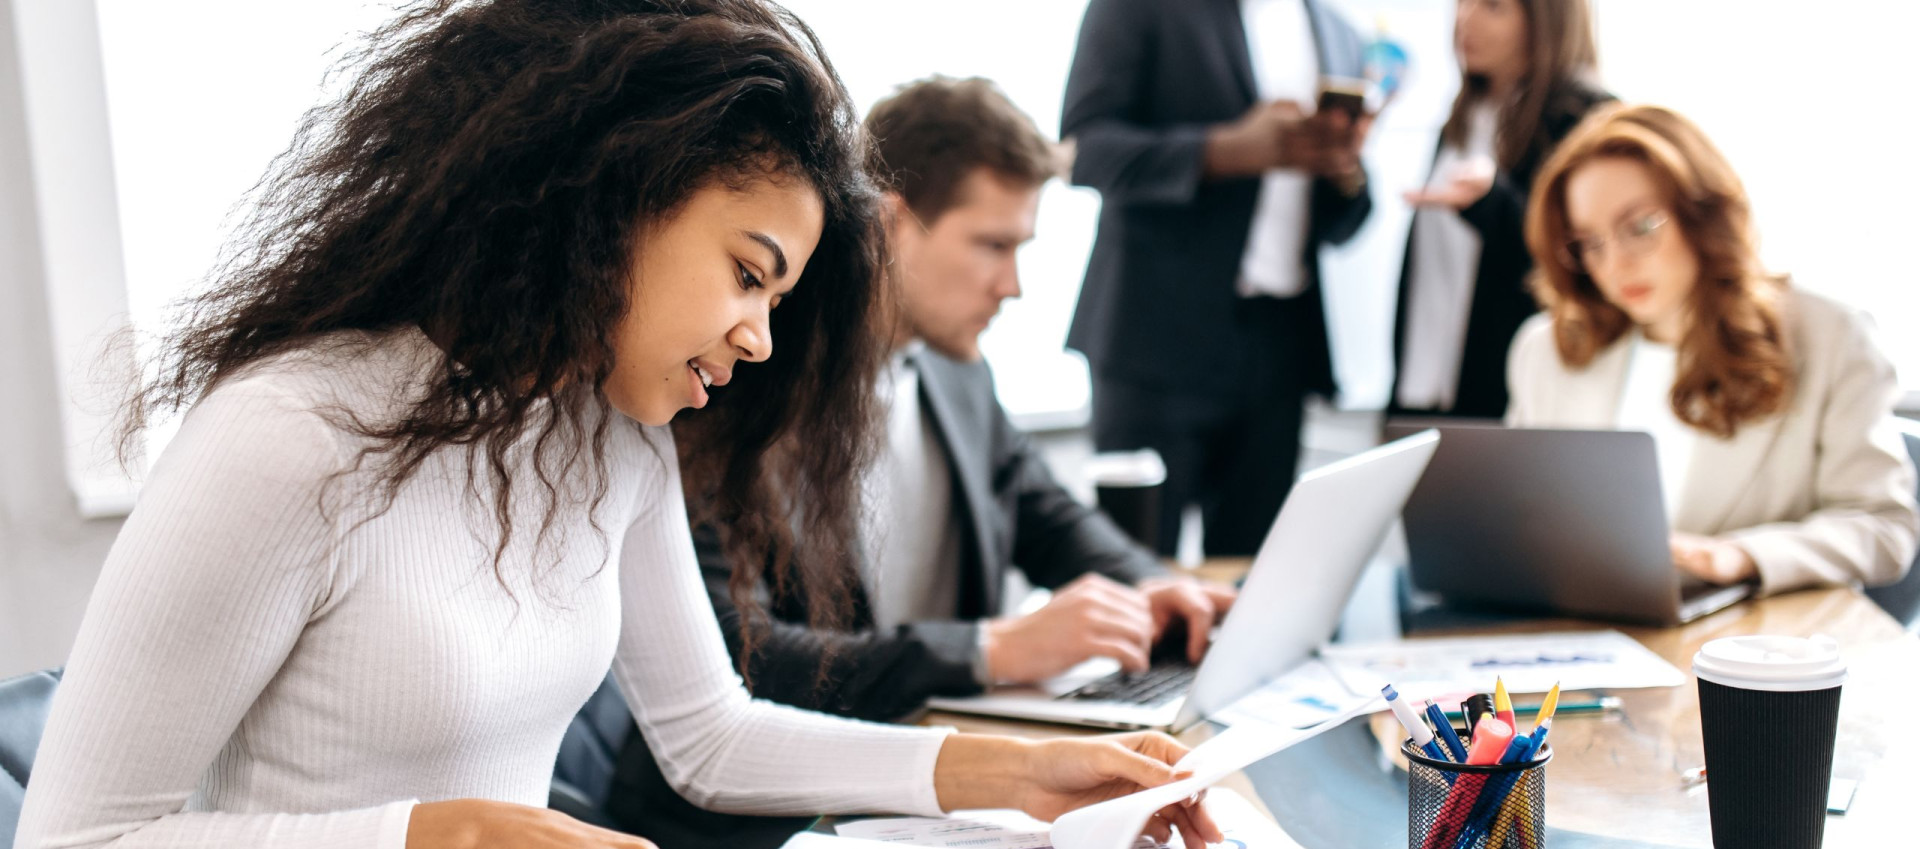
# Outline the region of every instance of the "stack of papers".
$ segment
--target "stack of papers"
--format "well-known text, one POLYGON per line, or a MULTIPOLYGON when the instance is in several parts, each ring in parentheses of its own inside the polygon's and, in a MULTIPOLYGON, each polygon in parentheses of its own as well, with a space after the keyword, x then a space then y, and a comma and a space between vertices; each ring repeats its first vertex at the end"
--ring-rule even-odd
POLYGON ((1390 682, 1403 697, 1416 700, 1466 692, 1483 692, 1497 676, 1512 693, 1545 693, 1557 683, 1562 691, 1682 686, 1687 680, 1684 673, 1618 630, 1451 638, 1427 638, 1323 647, 1319 655, 1349 692, 1378 694, 1390 682))
POLYGON ((1304 728, 1346 711, 1357 700, 1374 700, 1388 683, 1413 701, 1484 690, 1498 676, 1512 693, 1545 693, 1557 683, 1563 691, 1681 686, 1687 682, 1684 673, 1618 630, 1447 638, 1422 638, 1324 646, 1319 655, 1207 718, 1230 727, 1253 721, 1290 728, 1304 728))

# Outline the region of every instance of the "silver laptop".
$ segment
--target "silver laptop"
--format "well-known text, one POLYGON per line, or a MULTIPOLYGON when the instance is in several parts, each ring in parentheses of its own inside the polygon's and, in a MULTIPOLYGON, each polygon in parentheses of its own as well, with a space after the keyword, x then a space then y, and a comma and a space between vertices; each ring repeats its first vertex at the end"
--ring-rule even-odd
POLYGON ((1440 595, 1448 603, 1666 625, 1684 623, 1735 603, 1751 593, 1747 585, 1717 586, 1686 576, 1672 565, 1667 521, 1652 437, 1640 432, 1447 427, 1431 466, 1406 505, 1405 524, 1413 585, 1440 595))
POLYGON ((1123 729, 1147 728, 1183 730, 1285 673, 1329 639, 1366 563, 1399 513, 1434 452, 1439 436, 1428 432, 1390 443, 1311 471, 1297 481, 1258 552, 1236 602, 1198 668, 1177 660, 1155 664, 1149 672, 1127 675, 1111 660, 1097 658, 1037 687, 1006 687, 978 697, 931 699, 928 706, 939 710, 1123 729))

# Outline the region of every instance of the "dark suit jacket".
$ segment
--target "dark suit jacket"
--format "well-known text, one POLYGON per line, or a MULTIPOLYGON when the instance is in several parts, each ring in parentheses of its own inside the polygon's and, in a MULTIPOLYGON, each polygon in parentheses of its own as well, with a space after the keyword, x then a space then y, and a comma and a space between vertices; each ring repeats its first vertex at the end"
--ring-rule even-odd
MULTIPOLYGON (((1506 416, 1509 395, 1506 380, 1508 350, 1522 322, 1540 309, 1525 285, 1533 264, 1524 236, 1524 220, 1534 178, 1548 156, 1594 106, 1613 99, 1609 93, 1575 83, 1561 88, 1550 97, 1535 141, 1512 169, 1499 171, 1488 194, 1458 213, 1479 235, 1482 240, 1454 403, 1450 415, 1496 419, 1506 416)), ((1400 279, 1395 331, 1396 378, 1389 408, 1398 411, 1398 365, 1404 362, 1413 235, 1410 231, 1400 279)))
MULTIPOLYGON (((1152 553, 1134 543, 1104 515, 1080 503, 1059 486, 1026 436, 1013 427, 996 398, 991 374, 984 363, 960 363, 929 350, 918 353, 919 401, 945 452, 953 482, 954 520, 962 525, 960 621, 918 622, 875 634, 867 598, 856 598, 857 633, 827 633, 806 628, 806 612, 795 597, 766 598, 774 622, 771 630, 748 663, 755 697, 871 720, 893 720, 915 710, 931 695, 969 695, 981 690, 972 671, 979 629, 973 620, 1002 613, 1001 589, 1006 570, 1017 565, 1034 584, 1051 588, 1093 571, 1129 584, 1165 573, 1152 553), (816 686, 823 656, 830 656, 826 687, 816 686)), ((644 741, 636 731, 622 753, 606 808, 620 826, 671 849, 711 845, 733 847, 759 843, 765 834, 786 835, 806 825, 804 820, 728 816, 699 810, 673 792, 661 776, 644 741)), ((740 616, 727 589, 732 570, 709 528, 696 531, 696 549, 722 631, 737 661, 741 651, 740 616)))
MULTIPOLYGON (((1072 182, 1099 189, 1104 199, 1098 231, 1067 345, 1084 353, 1098 376, 1225 394, 1244 385, 1244 350, 1233 316, 1240 299, 1234 290, 1260 186, 1258 177, 1209 181, 1202 176, 1205 139, 1210 127, 1239 118, 1258 101, 1238 0, 1092 0, 1084 18, 1067 85, 1061 134, 1076 141, 1072 182)), ((1329 395, 1335 388, 1318 281, 1317 247, 1350 239, 1372 208, 1366 190, 1351 198, 1323 179, 1312 188, 1305 297, 1315 306, 1311 362, 1300 364, 1311 388, 1329 395)), ((1360 77, 1363 45, 1353 28, 1316 0, 1306 0, 1324 75, 1360 77)))

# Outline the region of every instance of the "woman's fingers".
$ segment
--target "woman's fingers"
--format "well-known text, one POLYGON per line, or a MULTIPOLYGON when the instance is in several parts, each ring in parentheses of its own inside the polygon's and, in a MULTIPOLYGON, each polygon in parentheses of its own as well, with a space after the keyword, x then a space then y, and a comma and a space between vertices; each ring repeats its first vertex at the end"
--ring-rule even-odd
POLYGON ((1212 816, 1210 811, 1203 803, 1185 807, 1185 813, 1197 833, 1208 843, 1216 843, 1225 841, 1224 832, 1212 816))
POLYGON ((1154 816, 1149 818, 1144 833, 1154 839, 1157 843, 1166 844, 1171 840, 1172 823, 1167 819, 1156 813, 1154 816))
MULTIPOLYGON (((1191 817, 1182 806, 1176 805, 1163 810, 1155 817, 1169 823, 1178 829, 1181 835, 1183 845, 1188 849, 1204 849, 1209 840, 1199 832, 1191 817)), ((1162 843, 1170 842, 1165 838, 1161 838, 1162 843)))
POLYGON ((1107 755, 1099 766, 1103 775, 1113 779, 1123 780, 1142 787, 1155 787, 1174 781, 1177 774, 1169 762, 1122 745, 1116 744, 1106 748, 1107 755))
POLYGON ((1160 760, 1168 764, 1176 763, 1187 755, 1191 750, 1173 738, 1163 733, 1150 731, 1126 734, 1118 736, 1127 747, 1146 756, 1160 760))

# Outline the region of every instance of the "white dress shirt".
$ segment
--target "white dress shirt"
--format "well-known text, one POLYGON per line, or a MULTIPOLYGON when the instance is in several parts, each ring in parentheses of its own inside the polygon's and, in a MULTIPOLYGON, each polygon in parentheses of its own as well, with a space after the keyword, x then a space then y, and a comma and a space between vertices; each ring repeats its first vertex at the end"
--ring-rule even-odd
MULTIPOLYGON (((1242 297, 1290 297, 1300 294, 1306 286, 1305 256, 1312 177, 1302 170, 1269 170, 1263 176, 1236 289, 1242 297)), ((1318 47, 1304 0, 1241 0, 1241 11, 1258 98, 1264 102, 1287 100, 1298 102, 1306 113, 1314 111, 1319 79, 1318 47)))
MULTIPOLYGON (((1396 400, 1401 407, 1417 410, 1450 410, 1455 402, 1482 245, 1478 232, 1453 209, 1428 205, 1420 207, 1414 212, 1405 323, 1406 336, 1401 358, 1396 400)), ((1437 154, 1426 188, 1436 191, 1448 185, 1461 170, 1477 160, 1491 161, 1494 155, 1498 113, 1496 105, 1484 100, 1470 110, 1464 145, 1444 145, 1437 154)))
POLYGON ((952 479, 946 456, 931 423, 925 419, 919 397, 919 375, 913 359, 923 353, 924 343, 916 340, 892 357, 876 388, 888 419, 885 449, 864 482, 867 501, 862 544, 866 556, 865 573, 877 630, 884 633, 898 625, 918 621, 952 620, 958 614, 959 570, 959 530, 952 511, 952 479))

